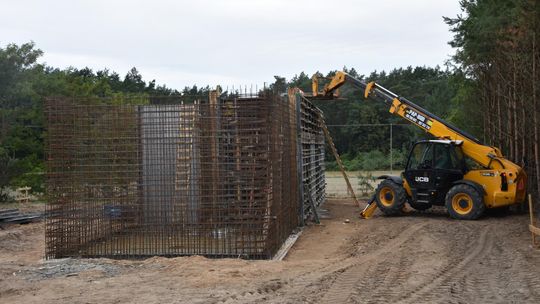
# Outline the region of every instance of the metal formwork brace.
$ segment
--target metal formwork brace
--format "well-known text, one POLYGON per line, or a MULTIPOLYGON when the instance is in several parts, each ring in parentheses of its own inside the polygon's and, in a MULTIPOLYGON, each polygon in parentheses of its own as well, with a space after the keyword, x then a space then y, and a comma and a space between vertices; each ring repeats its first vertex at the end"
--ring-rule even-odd
POLYGON ((320 220, 317 209, 312 196, 308 189, 307 190, 307 185, 304 183, 303 185, 304 189, 308 196, 308 201, 313 212, 315 222, 318 224, 320 224, 320 220))

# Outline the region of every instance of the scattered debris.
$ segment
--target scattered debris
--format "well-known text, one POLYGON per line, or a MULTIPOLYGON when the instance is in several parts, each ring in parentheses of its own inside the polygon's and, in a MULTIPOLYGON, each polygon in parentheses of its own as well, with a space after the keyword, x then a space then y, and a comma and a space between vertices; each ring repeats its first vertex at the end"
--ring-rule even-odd
POLYGON ((57 259, 46 261, 39 267, 34 267, 21 270, 12 275, 17 276, 22 275, 27 281, 35 281, 63 277, 69 277, 78 276, 81 272, 92 271, 96 271, 100 273, 102 277, 112 277, 117 275, 121 272, 121 268, 126 268, 121 265, 118 265, 111 261, 104 259, 90 259, 84 260, 69 258, 65 258, 61 259, 57 259))

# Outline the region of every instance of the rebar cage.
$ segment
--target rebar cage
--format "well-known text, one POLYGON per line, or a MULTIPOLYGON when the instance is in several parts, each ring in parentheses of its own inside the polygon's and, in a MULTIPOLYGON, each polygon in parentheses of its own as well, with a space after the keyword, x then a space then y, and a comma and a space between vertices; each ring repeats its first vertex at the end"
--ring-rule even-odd
MULTIPOLYGON (((47 163, 46 258, 75 257, 96 257, 131 258, 159 255, 163 256, 200 255, 216 257, 270 258, 297 226, 303 222, 305 209, 301 190, 303 180, 298 181, 299 163, 298 143, 302 137, 298 132, 297 102, 269 93, 246 96, 222 95, 213 90, 208 96, 108 101, 61 98, 49 98, 46 103, 47 136, 46 141, 47 163)), ((324 191, 312 194, 320 204, 324 191)))

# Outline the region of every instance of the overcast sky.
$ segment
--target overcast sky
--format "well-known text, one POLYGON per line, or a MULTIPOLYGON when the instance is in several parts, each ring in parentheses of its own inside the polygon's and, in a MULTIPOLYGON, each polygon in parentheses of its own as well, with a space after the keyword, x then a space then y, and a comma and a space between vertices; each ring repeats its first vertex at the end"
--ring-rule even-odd
POLYGON ((311 74, 317 71, 326 72, 347 66, 356 68, 361 74, 400 67, 423 65, 432 66, 444 64, 453 51, 447 43, 452 37, 443 21, 442 16, 456 16, 459 12, 459 0, 355 0, 213 0, 143 0, 94 0, 90 1, 60 0, 0 0, 0 46, 4 47, 7 43, 24 43, 32 40, 45 54, 41 61, 55 67, 89 67, 95 70, 107 68, 123 75, 135 65, 146 81, 156 79, 157 83, 180 89, 187 85, 260 85, 272 82, 274 74, 289 78, 302 71, 311 74))

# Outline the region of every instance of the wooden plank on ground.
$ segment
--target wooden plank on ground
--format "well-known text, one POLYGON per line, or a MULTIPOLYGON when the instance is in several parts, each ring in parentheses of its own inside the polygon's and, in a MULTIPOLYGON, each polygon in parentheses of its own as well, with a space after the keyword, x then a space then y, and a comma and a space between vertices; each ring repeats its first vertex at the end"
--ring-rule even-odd
POLYGON ((302 233, 303 230, 300 230, 296 233, 294 233, 288 237, 276 254, 272 259, 273 260, 280 261, 284 259, 290 250, 302 233))
POLYGON ((528 196, 529 209, 530 215, 530 221, 529 230, 531 231, 532 241, 532 245, 535 246, 536 246, 536 242, 535 235, 539 235, 540 237, 540 228, 539 228, 535 226, 534 215, 534 211, 532 201, 532 197, 530 193, 528 196))

